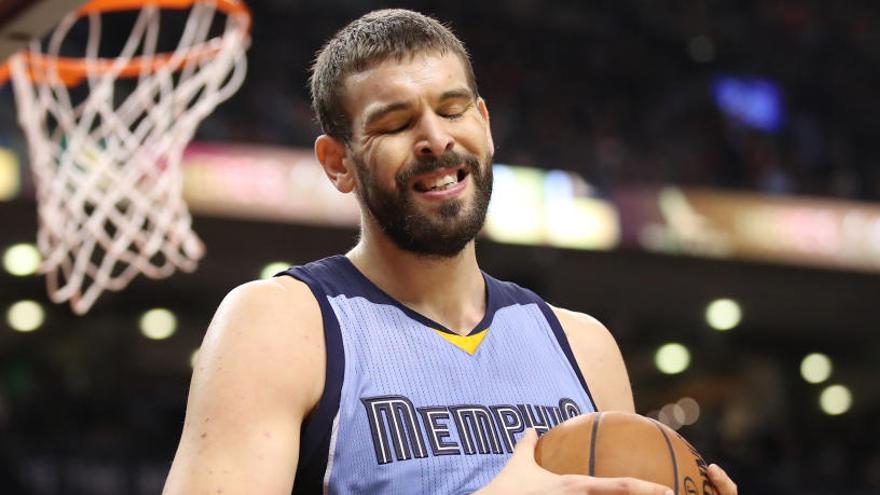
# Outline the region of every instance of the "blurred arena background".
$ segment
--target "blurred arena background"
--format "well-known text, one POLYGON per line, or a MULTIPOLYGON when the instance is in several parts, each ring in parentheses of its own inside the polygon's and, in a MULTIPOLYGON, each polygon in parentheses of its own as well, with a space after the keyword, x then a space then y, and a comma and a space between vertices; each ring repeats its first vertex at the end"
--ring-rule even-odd
POLYGON ((314 51, 342 25, 372 8, 402 5, 448 21, 471 50, 481 94, 489 104, 496 145, 496 192, 478 252, 484 270, 539 291, 549 302, 594 314, 616 334, 629 367, 638 409, 679 429, 708 458, 724 466, 746 494, 880 494, 880 158, 880 7, 874 2, 684 0, 650 2, 634 0, 598 1, 488 0, 457 5, 441 1, 255 0, 248 77, 240 91, 205 120, 185 157, 185 195, 208 251, 197 272, 158 281, 140 278, 123 292, 105 294, 84 318, 47 301, 43 278, 34 275, 35 201, 25 139, 17 124, 12 87, 0 87, 0 247, 4 265, 0 280, 0 494, 152 494, 160 492, 181 430, 192 360, 216 306, 230 288, 285 266, 344 251, 355 242, 357 217, 353 198, 336 195, 322 175, 309 149, 318 132, 308 104, 307 73, 314 51))

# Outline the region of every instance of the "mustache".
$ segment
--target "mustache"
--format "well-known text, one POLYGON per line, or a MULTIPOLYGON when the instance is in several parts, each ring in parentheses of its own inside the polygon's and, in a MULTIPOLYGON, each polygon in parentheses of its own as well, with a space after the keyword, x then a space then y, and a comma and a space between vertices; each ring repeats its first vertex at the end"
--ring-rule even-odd
POLYGON ((477 174, 479 171, 480 163, 476 156, 470 154, 448 151, 439 156, 433 157, 422 158, 407 166, 397 174, 395 179, 399 187, 405 188, 412 178, 418 175, 433 172, 440 169, 454 167, 462 164, 467 172, 471 174, 477 174))

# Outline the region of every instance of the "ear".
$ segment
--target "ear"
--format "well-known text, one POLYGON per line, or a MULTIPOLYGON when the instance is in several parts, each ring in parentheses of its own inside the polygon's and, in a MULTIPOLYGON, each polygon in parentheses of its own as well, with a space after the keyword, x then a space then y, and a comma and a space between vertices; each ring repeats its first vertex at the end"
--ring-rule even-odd
POLYGON ((326 135, 321 135, 316 139, 314 147, 316 157, 322 166, 327 176, 336 188, 343 193, 349 193, 355 189, 356 183, 354 172, 351 162, 347 157, 347 150, 345 144, 339 139, 326 135))
POLYGON ((489 113, 485 101, 482 97, 478 97, 477 103, 479 112, 483 119, 485 123, 485 129, 488 146, 491 155, 494 156, 494 150, 495 152, 494 144, 491 132, 491 129, 489 113))

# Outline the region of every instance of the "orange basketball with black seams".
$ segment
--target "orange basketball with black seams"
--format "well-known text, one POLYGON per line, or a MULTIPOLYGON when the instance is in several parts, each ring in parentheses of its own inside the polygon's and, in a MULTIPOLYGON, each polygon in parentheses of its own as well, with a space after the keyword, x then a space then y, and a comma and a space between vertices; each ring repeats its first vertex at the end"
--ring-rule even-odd
POLYGON ((640 415, 622 412, 598 412, 579 416, 563 422, 546 433, 538 442, 535 453, 537 463, 549 471, 559 474, 577 474, 601 477, 632 477, 668 486, 678 495, 717 495, 718 491, 708 478, 707 465, 697 451, 685 439, 672 429, 654 420, 640 415))

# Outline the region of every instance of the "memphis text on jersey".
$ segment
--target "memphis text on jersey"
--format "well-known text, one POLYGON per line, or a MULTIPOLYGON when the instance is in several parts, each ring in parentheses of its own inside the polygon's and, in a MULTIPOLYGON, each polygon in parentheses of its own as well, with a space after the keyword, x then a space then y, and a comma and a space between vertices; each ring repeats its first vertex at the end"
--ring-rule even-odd
POLYGON ((370 426, 377 461, 380 465, 435 455, 511 454, 516 442, 514 435, 532 426, 540 435, 563 421, 581 414, 581 410, 573 400, 564 397, 555 405, 537 405, 527 404, 486 406, 469 404, 465 405, 416 407, 407 397, 398 395, 361 398, 370 426))

